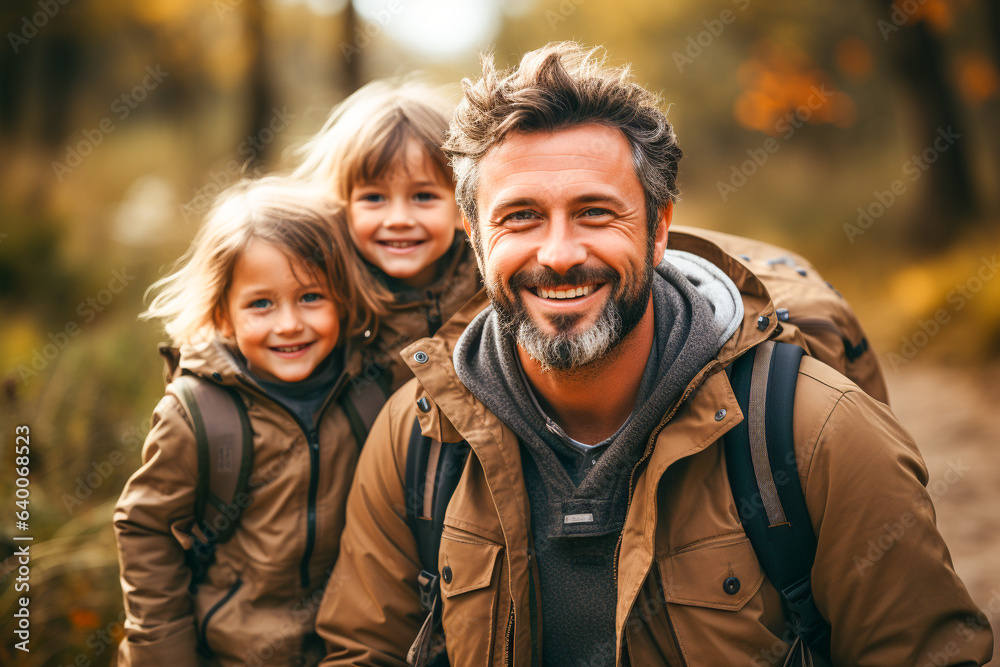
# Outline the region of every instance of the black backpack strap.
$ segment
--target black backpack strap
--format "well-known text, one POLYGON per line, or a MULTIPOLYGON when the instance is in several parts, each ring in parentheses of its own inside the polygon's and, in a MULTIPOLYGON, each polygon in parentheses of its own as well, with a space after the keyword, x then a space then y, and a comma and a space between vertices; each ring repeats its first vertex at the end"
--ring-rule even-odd
POLYGON ((816 555, 816 539, 799 481, 794 449, 792 413, 799 366, 804 351, 796 345, 766 341, 735 361, 731 368, 731 379, 736 397, 745 418, 724 437, 728 475, 742 524, 766 576, 779 591, 790 629, 801 641, 825 657, 829 656, 830 628, 817 609, 811 592, 811 569, 816 555))
POLYGON ((388 379, 384 373, 379 373, 369 380, 367 374, 363 374, 352 382, 352 386, 342 393, 339 402, 347 417, 353 434, 359 448, 363 446, 373 423, 390 395, 388 379))
POLYGON ((192 568, 192 589, 201 581, 214 558, 215 545, 226 541, 232 537, 243 509, 249 504, 248 487, 253 464, 253 435, 245 405, 235 390, 215 384, 191 375, 181 375, 171 384, 189 416, 194 430, 197 450, 197 476, 193 530, 194 545, 189 555, 189 564, 192 568))
POLYGON ((422 435, 419 421, 415 418, 411 429, 404 480, 405 486, 406 518, 415 540, 422 570, 418 576, 421 605, 427 616, 408 654, 408 663, 420 667, 427 665, 443 666, 448 664, 446 654, 431 655, 430 648, 432 638, 440 623, 440 578, 438 568, 438 556, 446 509, 460 479, 469 450, 467 442, 443 443, 422 435))

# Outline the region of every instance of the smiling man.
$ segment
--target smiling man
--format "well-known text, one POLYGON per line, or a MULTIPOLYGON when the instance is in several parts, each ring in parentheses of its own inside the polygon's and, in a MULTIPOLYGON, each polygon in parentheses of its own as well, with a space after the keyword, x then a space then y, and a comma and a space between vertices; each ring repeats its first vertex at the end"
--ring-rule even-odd
MULTIPOLYGON (((427 616, 421 605, 421 554, 408 521, 405 477, 414 442, 423 436, 472 448, 445 513, 440 541, 440 620, 451 665, 758 665, 782 663, 792 642, 777 591, 764 574, 739 520, 726 472, 722 436, 743 420, 725 367, 778 333, 774 306, 762 284, 743 264, 703 238, 669 233, 680 149, 655 95, 633 82, 627 69, 609 67, 575 44, 554 44, 525 55, 518 68, 500 73, 487 61, 481 80, 467 85, 448 140, 467 232, 473 241, 490 302, 463 331, 469 313, 404 351, 417 378, 394 395, 376 422, 361 457, 336 570, 322 602, 318 623, 330 651, 323 665, 402 665, 427 616)), ((837 665, 978 665, 990 660, 991 630, 953 570, 925 489, 926 469, 912 440, 885 406, 819 360, 802 359, 794 399, 793 437, 800 481, 818 546, 811 584, 818 609, 832 627, 831 656, 837 665), (876 558, 865 559, 871 540, 883 540, 892 537, 876 558)), ((423 497, 432 498, 433 474, 423 497)))

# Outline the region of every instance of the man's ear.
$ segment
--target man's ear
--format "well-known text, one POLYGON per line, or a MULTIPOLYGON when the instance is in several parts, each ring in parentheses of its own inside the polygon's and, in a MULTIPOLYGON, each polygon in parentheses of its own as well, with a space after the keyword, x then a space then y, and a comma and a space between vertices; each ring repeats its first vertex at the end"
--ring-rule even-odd
POLYGON ((657 264, 663 256, 668 243, 668 233, 670 225, 672 221, 673 205, 672 201, 667 201, 665 205, 661 208, 657 225, 654 237, 654 259, 657 264))

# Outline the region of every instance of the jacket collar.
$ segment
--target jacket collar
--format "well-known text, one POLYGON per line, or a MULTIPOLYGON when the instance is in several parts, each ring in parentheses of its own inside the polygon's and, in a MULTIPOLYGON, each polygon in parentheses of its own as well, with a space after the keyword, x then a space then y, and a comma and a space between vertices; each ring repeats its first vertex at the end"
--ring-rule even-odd
MULTIPOLYGON (((453 365, 452 354, 459 336, 469 321, 489 303, 485 290, 481 290, 432 338, 425 338, 411 344, 400 353, 427 394, 441 408, 420 416, 425 435, 446 435, 445 442, 464 438, 476 449, 475 438, 486 431, 481 416, 488 415, 497 427, 500 423, 464 386, 458 378, 453 365), (418 351, 428 355, 423 363, 418 362, 418 351), (437 423, 441 419, 448 419, 448 424, 437 423)), ((722 370, 737 357, 774 334, 778 324, 773 303, 763 283, 745 266, 714 243, 692 233, 675 231, 670 233, 668 247, 696 254, 708 260, 718 267, 734 282, 742 297, 744 308, 743 321, 719 352, 691 381, 672 412, 695 392, 708 378, 722 370)), ((716 383, 711 383, 714 390, 719 391, 716 383)))
MULTIPOLYGON (((173 347, 163 343, 157 348, 165 363, 165 380, 167 384, 181 374, 191 374, 221 385, 238 387, 244 389, 248 387, 266 395, 266 393, 251 376, 243 372, 235 358, 237 351, 220 339, 216 339, 173 347)), ((345 364, 342 376, 355 377, 360 374, 362 363, 361 349, 349 341, 349 347, 344 353, 345 364)))

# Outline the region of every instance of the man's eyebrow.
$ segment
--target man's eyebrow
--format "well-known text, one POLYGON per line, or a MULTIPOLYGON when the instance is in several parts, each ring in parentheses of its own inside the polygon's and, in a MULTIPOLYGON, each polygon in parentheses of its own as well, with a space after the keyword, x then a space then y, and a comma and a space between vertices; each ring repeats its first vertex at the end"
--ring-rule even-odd
POLYGON ((572 200, 573 203, 609 203, 619 208, 626 208, 625 202, 613 195, 609 194, 585 194, 572 200))
POLYGON ((501 200, 491 207, 491 211, 495 211, 503 209, 526 206, 533 206, 537 205, 537 201, 535 199, 528 197, 520 197, 518 198, 501 200))

